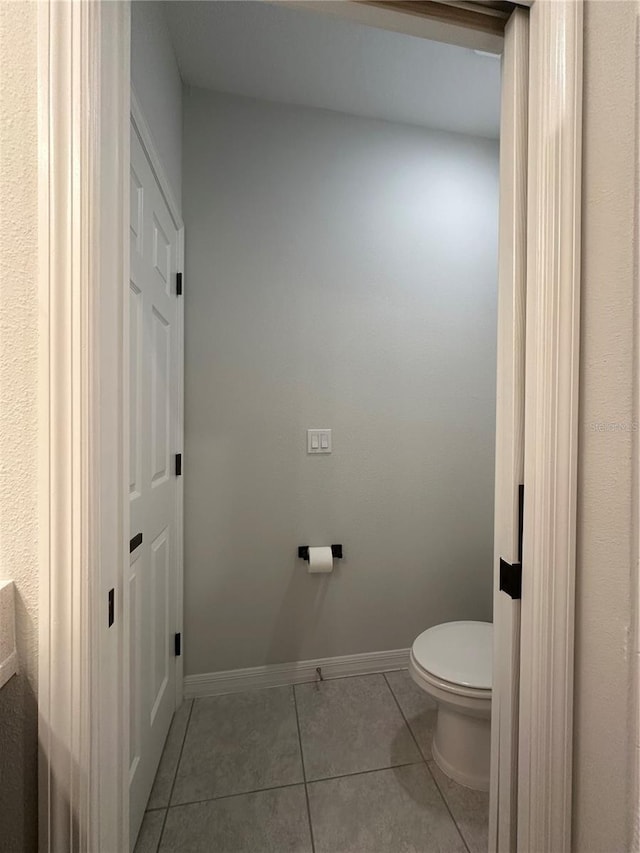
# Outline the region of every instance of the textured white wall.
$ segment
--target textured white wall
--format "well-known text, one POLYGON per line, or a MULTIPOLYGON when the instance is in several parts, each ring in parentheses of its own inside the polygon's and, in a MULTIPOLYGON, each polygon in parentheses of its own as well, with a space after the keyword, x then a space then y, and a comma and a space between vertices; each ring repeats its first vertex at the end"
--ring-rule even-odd
POLYGON ((182 84, 171 41, 165 14, 164 3, 157 0, 135 0, 131 4, 131 77, 132 85, 150 129, 154 143, 177 203, 181 204, 182 182, 182 84))
POLYGON ((574 850, 584 853, 611 853, 631 849, 632 821, 638 813, 632 786, 634 764, 638 762, 635 721, 636 690, 631 677, 635 659, 632 634, 634 611, 637 607, 637 508, 631 501, 637 482, 637 398, 638 354, 637 345, 638 273, 636 252, 638 151, 637 74, 638 2, 587 2, 585 7, 582 286, 579 465, 576 641, 574 850))
POLYGON ((38 531, 38 341, 37 238, 37 147, 36 4, 21 2, 0 2, 0 53, 5 59, 0 64, 0 553, 0 579, 12 579, 16 581, 17 639, 20 670, 0 691, 0 852, 35 851, 37 843, 37 701, 38 531))
POLYGON ((491 618, 494 451, 498 157, 497 143, 317 110, 283 106, 195 90, 185 91, 184 194, 186 241, 185 647, 188 674, 310 658, 407 647, 419 632, 442 620, 491 618), (344 543, 346 559, 331 576, 309 576, 295 554, 298 544, 344 543), (306 428, 332 427, 335 452, 330 456, 306 456, 306 428))

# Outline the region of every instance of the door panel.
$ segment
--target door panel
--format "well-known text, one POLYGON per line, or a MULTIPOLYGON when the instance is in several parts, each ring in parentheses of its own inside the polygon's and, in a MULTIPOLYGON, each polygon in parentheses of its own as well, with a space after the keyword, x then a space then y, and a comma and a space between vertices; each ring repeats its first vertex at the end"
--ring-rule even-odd
POLYGON ((141 683, 140 660, 140 640, 139 636, 140 618, 140 605, 139 582, 141 571, 141 557, 139 556, 131 562, 128 594, 129 598, 130 628, 129 660, 130 670, 130 753, 129 774, 130 782, 134 777, 140 760, 142 747, 141 742, 140 688, 141 683))
POLYGON ((129 318, 130 328, 130 345, 129 349, 130 367, 129 401, 130 409, 130 440, 129 463, 130 472, 129 485, 130 498, 139 497, 141 488, 141 456, 139 448, 141 433, 142 345, 142 295, 135 282, 130 281, 130 290, 129 318))
POLYGON ((166 651, 169 645, 169 577, 170 571, 169 558, 169 533, 166 527, 151 546, 151 562, 150 573, 152 577, 153 598, 151 602, 152 608, 150 623, 151 659, 151 671, 152 677, 150 701, 151 709, 149 722, 152 726, 166 690, 169 677, 169 662, 166 651))
POLYGON ((178 372, 180 368, 177 299, 175 291, 179 236, 135 127, 131 127, 130 328, 130 536, 142 533, 142 541, 131 556, 128 609, 130 633, 130 693, 131 697, 130 832, 132 846, 136 838, 175 707, 176 695, 176 666, 173 637, 176 632, 178 494, 176 479, 171 461, 177 450, 181 400, 178 385, 178 372))
POLYGON ((167 294, 169 293, 170 285, 171 245, 157 218, 154 215, 153 228, 153 259, 154 267, 162 280, 167 294))
POLYGON ((171 329, 169 323, 154 306, 151 321, 152 329, 151 368, 152 372, 151 379, 152 398, 151 403, 151 445, 152 475, 151 480, 153 488, 165 482, 169 475, 169 460, 170 450, 169 446, 170 430, 169 422, 171 349, 170 343, 171 329))
POLYGON ((130 185, 130 227, 132 238, 131 245, 135 250, 137 254, 142 254, 143 208, 143 197, 144 193, 140 179, 132 166, 130 172, 131 172, 130 185))

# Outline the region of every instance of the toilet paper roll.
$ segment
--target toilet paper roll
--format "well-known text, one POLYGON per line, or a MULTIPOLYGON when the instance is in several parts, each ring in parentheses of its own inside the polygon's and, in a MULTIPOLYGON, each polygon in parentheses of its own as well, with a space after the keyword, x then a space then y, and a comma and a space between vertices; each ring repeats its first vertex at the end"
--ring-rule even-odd
POLYGON ((331 546, 323 546, 321 547, 309 547, 309 560, 308 573, 330 573, 333 569, 333 556, 331 546))

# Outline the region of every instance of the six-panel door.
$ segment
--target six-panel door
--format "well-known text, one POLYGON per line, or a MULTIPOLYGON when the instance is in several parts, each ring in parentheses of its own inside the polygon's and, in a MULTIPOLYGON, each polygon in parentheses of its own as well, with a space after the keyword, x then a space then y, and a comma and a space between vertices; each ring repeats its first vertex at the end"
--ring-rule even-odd
POLYGON ((175 707, 175 662, 174 649, 177 560, 177 489, 174 463, 176 451, 178 406, 178 349, 176 280, 179 236, 134 126, 131 130, 130 285, 130 460, 129 484, 131 537, 142 534, 142 541, 131 553, 129 578, 126 590, 130 637, 130 822, 132 842, 136 838, 175 707))

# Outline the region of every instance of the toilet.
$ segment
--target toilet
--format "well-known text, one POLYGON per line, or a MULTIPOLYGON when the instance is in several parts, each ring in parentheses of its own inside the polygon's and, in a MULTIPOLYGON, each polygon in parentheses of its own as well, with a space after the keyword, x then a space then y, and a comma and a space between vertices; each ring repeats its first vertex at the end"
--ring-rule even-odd
POLYGON ((436 701, 438 712, 432 747, 433 759, 447 776, 464 786, 481 791, 489 791, 490 764, 493 627, 491 623, 472 621, 460 621, 436 625, 418 636, 411 649, 409 671, 414 681, 436 701))

